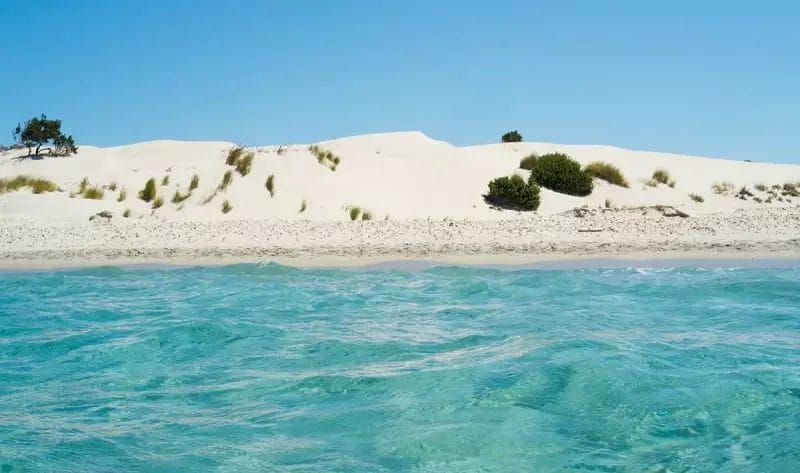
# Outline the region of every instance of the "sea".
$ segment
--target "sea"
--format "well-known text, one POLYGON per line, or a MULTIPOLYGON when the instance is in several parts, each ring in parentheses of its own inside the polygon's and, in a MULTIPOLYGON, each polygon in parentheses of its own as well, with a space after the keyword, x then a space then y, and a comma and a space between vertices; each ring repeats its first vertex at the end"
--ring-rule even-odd
POLYGON ((603 267, 548 269, 442 266, 419 269, 298 269, 273 263, 202 267, 100 268, 52 271, 0 272, 0 473, 19 472, 794 472, 800 471, 800 267, 603 267))

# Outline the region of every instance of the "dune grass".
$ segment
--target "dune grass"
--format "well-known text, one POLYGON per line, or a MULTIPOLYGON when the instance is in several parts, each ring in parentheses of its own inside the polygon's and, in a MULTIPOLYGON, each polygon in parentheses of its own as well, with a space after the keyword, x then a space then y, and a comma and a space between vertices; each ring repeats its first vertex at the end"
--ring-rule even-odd
POLYGON ((690 193, 689 196, 692 200, 698 203, 700 203, 704 202, 704 198, 700 195, 692 193, 690 193))
POLYGON ((114 192, 117 190, 117 186, 118 187, 116 182, 109 183, 108 190, 114 192))
POLYGON ((336 169, 341 162, 341 158, 337 156, 330 151, 322 148, 317 145, 311 145, 308 149, 317 159, 318 163, 327 167, 333 171, 336 171, 336 169))
POLYGON ((596 161, 590 163, 585 166, 585 171, 592 175, 592 176, 618 186, 628 188, 630 185, 620 170, 615 166, 607 162, 601 161, 596 161))
POLYGON ((712 185, 712 190, 715 194, 722 195, 729 195, 733 191, 734 187, 733 183, 727 182, 719 182, 712 185))
POLYGON ((303 198, 300 208, 299 213, 304 213, 307 208, 307 201, 304 199, 303 198))
POLYGON ((218 187, 218 190, 222 190, 223 191, 227 189, 232 182, 233 178, 233 174, 230 170, 226 171, 221 182, 218 187))
POLYGON ((126 200, 127 198, 127 193, 126 189, 122 188, 119 193, 117 200, 118 202, 122 202, 126 200))
POLYGON ((102 200, 104 197, 104 191, 102 187, 96 186, 86 186, 83 191, 80 195, 85 199, 96 200, 102 200))
POLYGON ((58 186, 51 181, 41 178, 36 178, 25 175, 19 175, 15 177, 0 179, 0 194, 11 192, 24 188, 29 188, 33 194, 40 194, 48 192, 54 192, 59 190, 58 186))
POLYGON ((255 156, 253 152, 246 152, 238 159, 235 165, 235 169, 241 176, 245 176, 250 173, 252 166, 252 162, 255 156))
POLYGON ((168 186, 170 181, 170 179, 169 175, 165 175, 162 179, 161 184, 163 186, 168 186))
POLYGON ((670 175, 668 171, 663 169, 658 169, 652 174, 652 179, 658 183, 663 184, 668 184, 670 181, 670 175))
POLYGON ((122 215, 125 218, 129 218, 131 214, 131 209, 128 208, 127 210, 126 208, 122 215))
POLYGON ((364 211, 359 207, 357 206, 351 206, 347 209, 351 221, 355 221, 359 219, 364 211))
POLYGON ((179 192, 181 191, 176 190, 171 201, 176 204, 181 203, 191 197, 191 192, 183 193, 179 192))
POLYGON ((194 190, 198 187, 199 183, 199 177, 198 175, 194 175, 191 180, 189 187, 189 192, 193 191, 194 190))
POLYGON ((225 200, 222 204, 222 205, 221 209, 223 214, 226 214, 230 212, 233 208, 232 206, 228 200, 225 200))
POLYGON ((139 198, 145 202, 149 202, 153 201, 156 197, 157 193, 156 183, 155 178, 150 178, 146 183, 144 188, 138 193, 139 198))
POLYGON ((245 153, 245 147, 240 146, 233 148, 229 149, 226 158, 226 164, 230 166, 235 166, 239 160, 245 153))
POLYGON ((155 209, 157 209, 163 206, 164 203, 163 198, 159 197, 156 197, 152 204, 152 208, 155 209))
POLYGON ((275 191, 274 184, 274 175, 269 175, 266 181, 265 186, 269 193, 271 197, 274 196, 275 191))

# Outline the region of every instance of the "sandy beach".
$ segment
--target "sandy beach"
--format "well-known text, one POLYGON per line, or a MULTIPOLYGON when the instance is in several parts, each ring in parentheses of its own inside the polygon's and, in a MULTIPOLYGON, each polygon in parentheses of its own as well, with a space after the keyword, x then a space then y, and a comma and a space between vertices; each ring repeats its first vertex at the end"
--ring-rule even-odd
POLYGON ((42 194, 21 190, 0 195, 0 258, 2 267, 43 267, 150 262, 202 263, 244 261, 275 261, 302 266, 361 264, 412 258, 469 263, 519 263, 554 259, 617 256, 680 257, 689 254, 715 256, 789 256, 800 254, 800 199, 782 192, 783 184, 800 182, 800 166, 724 160, 627 150, 603 146, 575 146, 540 143, 509 143, 459 148, 415 132, 352 137, 317 144, 341 160, 337 166, 317 160, 307 145, 254 146, 252 168, 245 176, 232 172, 232 182, 222 190, 220 182, 231 169, 224 160, 233 143, 160 141, 112 148, 81 147, 77 156, 36 159, 25 158, 22 151, 4 153, 0 159, 0 178, 28 175, 54 180, 61 191, 42 194), (518 169, 521 157, 555 151, 567 153, 583 164, 602 159, 619 167, 631 183, 628 189, 595 179, 595 189, 588 197, 575 197, 542 189, 541 206, 536 212, 499 211, 482 200, 489 179, 517 173, 525 177, 529 171, 518 169), (157 209, 136 196, 150 177, 156 179, 164 205, 157 209), (647 185, 655 169, 668 170, 673 185, 647 185), (100 199, 82 198, 80 181, 103 191, 100 199), (350 210, 357 205, 372 219, 351 221, 350 210), (193 176, 200 178, 196 189, 188 189, 193 176), (270 175, 273 180, 272 192, 264 184, 270 175), (220 209, 224 201, 232 208, 225 213, 220 209), (176 193, 186 198, 173 204, 176 193))

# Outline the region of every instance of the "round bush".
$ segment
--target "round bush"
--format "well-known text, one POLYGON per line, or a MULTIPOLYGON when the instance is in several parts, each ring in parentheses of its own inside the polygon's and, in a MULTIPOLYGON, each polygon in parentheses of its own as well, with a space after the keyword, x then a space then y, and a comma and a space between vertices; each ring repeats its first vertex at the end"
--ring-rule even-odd
POLYGON ((578 162, 563 153, 551 153, 539 157, 531 175, 531 179, 540 185, 556 192, 578 196, 586 196, 592 193, 593 187, 592 176, 583 170, 578 162))
POLYGON ((516 210, 536 210, 540 204, 540 188, 536 183, 531 181, 527 182, 518 175, 513 175, 509 177, 504 177, 496 178, 488 183, 489 193, 485 196, 485 200, 489 203, 498 207, 516 210))
POLYGON ((522 135, 516 130, 512 130, 502 135, 501 139, 503 143, 521 142, 523 139, 522 135))

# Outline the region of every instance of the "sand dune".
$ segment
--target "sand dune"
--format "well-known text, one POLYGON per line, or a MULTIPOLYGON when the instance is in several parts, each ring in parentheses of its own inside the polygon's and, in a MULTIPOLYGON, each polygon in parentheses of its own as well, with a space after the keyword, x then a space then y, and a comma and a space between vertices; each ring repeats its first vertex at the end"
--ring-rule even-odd
POLYGON ((217 190, 226 170, 225 157, 234 143, 157 141, 107 148, 81 146, 77 156, 25 159, 21 150, 0 154, 0 178, 27 175, 52 179, 62 190, 36 195, 25 189, 0 195, 0 254, 8 261, 47 260, 72 261, 145 257, 149 260, 224 256, 259 258, 281 256, 416 256, 498 254, 592 255, 635 252, 673 252, 730 249, 734 251, 800 251, 800 199, 780 195, 767 204, 714 193, 711 186, 720 181, 747 187, 763 201, 767 193, 755 190, 758 183, 768 186, 800 181, 800 166, 714 159, 595 146, 521 143, 458 147, 428 137, 417 131, 349 137, 316 144, 341 159, 335 171, 318 161, 305 144, 253 147, 252 171, 244 177, 233 171, 233 181, 226 190, 217 190), (527 177, 528 171, 518 169, 519 161, 529 153, 565 152, 583 164, 600 159, 618 166, 632 185, 627 189, 596 180, 594 193, 581 199, 543 189, 538 212, 497 211, 485 203, 482 197, 491 178, 517 173, 527 177), (155 178, 164 206, 156 210, 136 196, 150 177, 155 178), (104 198, 95 201, 75 195, 84 177, 93 185, 106 187, 104 198), (692 217, 679 220, 639 208, 658 205, 673 206, 692 217), (675 187, 645 185, 656 169, 666 169, 675 181, 675 187), (349 222, 348 206, 360 206, 370 212, 375 222, 349 222), (199 176, 199 187, 181 204, 171 203, 175 191, 186 192, 193 175, 199 176), (596 213, 580 219, 571 210, 582 206, 596 213), (274 197, 264 186, 269 175, 274 175, 274 197), (102 211, 110 211, 113 218, 89 218, 102 211), (230 213, 221 212, 224 200, 232 206, 230 213), (688 194, 702 195, 704 202, 694 202, 688 194), (128 198, 117 202, 123 188, 128 198), (131 218, 121 217, 127 208, 131 218))
MULTIPOLYGON (((20 152, 4 154, 0 159, 0 178, 23 174, 50 178, 64 190, 60 193, 37 195, 22 191, 0 196, 0 219, 43 221, 81 221, 104 209, 119 215, 130 208, 134 217, 185 221, 243 219, 336 221, 349 219, 346 206, 359 206, 370 211, 374 218, 399 220, 437 218, 488 220, 525 217, 522 213, 493 210, 481 199, 491 178, 515 173, 528 174, 517 168, 520 159, 530 153, 565 152, 584 164, 594 160, 605 160, 619 167, 631 183, 629 190, 597 181, 593 194, 583 199, 543 190, 540 214, 558 213, 579 206, 602 207, 608 198, 616 206, 675 205, 694 215, 767 205, 712 193, 711 185, 726 180, 737 187, 800 181, 800 166, 723 160, 628 150, 603 146, 579 146, 538 143, 497 144, 459 148, 415 132, 406 132, 348 137, 318 144, 342 158, 335 172, 317 162, 304 144, 277 146, 257 147, 251 173, 243 177, 235 173, 232 185, 208 203, 202 203, 212 195, 228 169, 223 158, 234 143, 158 141, 108 148, 81 146, 78 155, 63 158, 19 159, 20 152), (114 183, 127 190, 127 200, 117 203, 118 192, 107 192, 102 201, 70 197, 84 177, 97 186, 114 183), (151 176, 160 184, 164 176, 169 176, 169 185, 157 188, 166 205, 155 211, 135 196, 151 176), (676 182, 675 189, 664 185, 653 188, 644 184, 658 167, 668 170, 676 182), (193 175, 200 176, 200 186, 181 206, 169 202, 176 190, 185 192, 193 175), (271 198, 264 184, 268 175, 275 175, 275 195, 271 198), (225 215, 220 211, 223 200, 229 200, 234 209, 225 215), (704 196, 705 202, 696 204, 689 197, 690 192, 704 196), (299 213, 303 200, 307 203, 305 212, 299 213)), ((797 203, 773 201, 772 206, 791 206, 797 203)))

